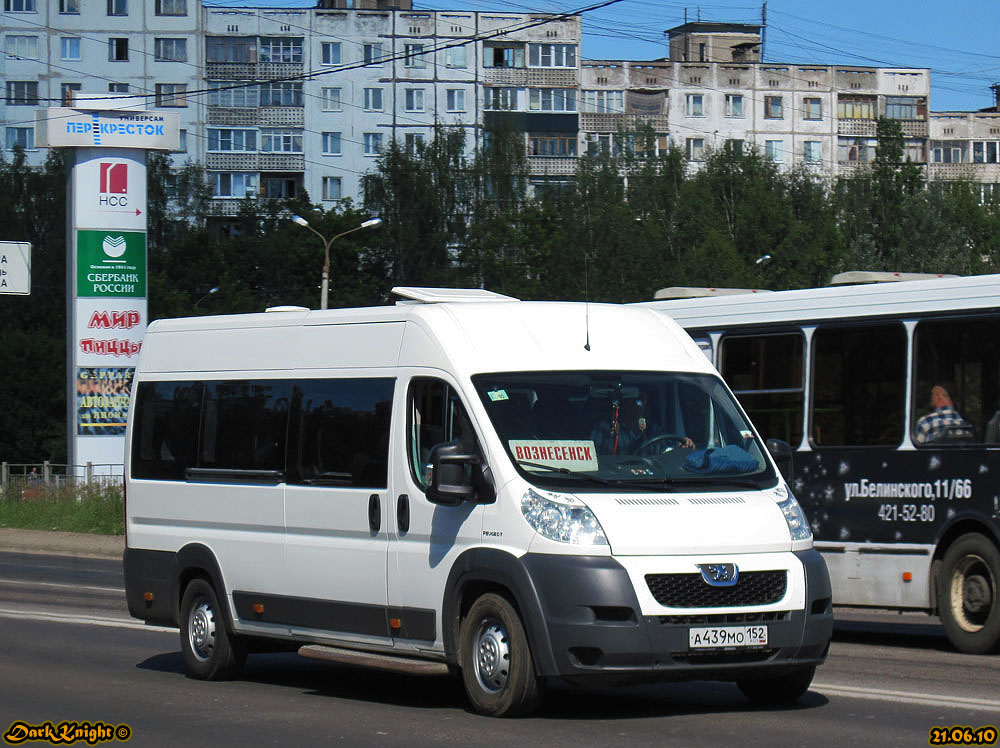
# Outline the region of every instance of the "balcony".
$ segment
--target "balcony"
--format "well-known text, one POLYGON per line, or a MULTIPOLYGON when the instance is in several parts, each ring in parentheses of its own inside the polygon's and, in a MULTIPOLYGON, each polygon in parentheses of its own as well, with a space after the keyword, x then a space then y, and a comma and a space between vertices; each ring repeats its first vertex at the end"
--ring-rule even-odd
POLYGON ((251 80, 272 80, 300 75, 304 73, 304 65, 300 63, 261 63, 211 62, 206 64, 206 79, 211 80, 233 80, 238 81, 251 80))
POLYGON ((876 124, 875 119, 838 119, 838 135, 861 137, 876 137, 876 124))
POLYGON ((213 125, 236 126, 257 126, 259 118, 259 109, 255 108, 214 107, 210 106, 207 109, 207 125, 213 125))
POLYGON ((483 72, 483 81, 485 85, 519 87, 576 88, 578 84, 578 71, 574 69, 507 68, 486 68, 483 72))
POLYGON ((635 131, 648 125, 656 132, 669 132, 669 118, 665 115, 652 115, 609 113, 580 113, 580 130, 588 132, 604 132, 635 131))
POLYGON ((207 124, 211 126, 217 125, 238 127, 242 126, 257 127, 295 127, 300 128, 304 126, 304 108, 291 106, 285 107, 238 108, 234 107, 211 107, 207 107, 207 124))
POLYGON ((205 163, 206 169, 216 171, 249 172, 271 171, 290 172, 305 172, 304 154, 286 153, 270 153, 210 152, 206 154, 205 163))
POLYGON ((930 180, 967 180, 972 182, 991 183, 1000 182, 1000 164, 970 163, 929 163, 928 168, 930 180))
POLYGON ((284 107, 262 107, 258 110, 259 116, 259 126, 264 127, 304 127, 304 107, 286 106, 284 107))
POLYGON ((927 120, 906 120, 900 122, 903 136, 909 138, 924 138, 928 137, 929 126, 927 120))
POLYGON ((529 156, 527 159, 530 176, 565 175, 575 175, 577 168, 578 159, 574 157, 546 156, 529 156))

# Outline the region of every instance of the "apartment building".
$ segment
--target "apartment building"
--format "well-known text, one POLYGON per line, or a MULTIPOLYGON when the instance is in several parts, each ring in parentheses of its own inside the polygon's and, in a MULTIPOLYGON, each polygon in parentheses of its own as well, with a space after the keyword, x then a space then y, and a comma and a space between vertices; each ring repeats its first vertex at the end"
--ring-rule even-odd
POLYGON ((694 22, 667 30, 670 58, 650 61, 592 60, 582 57, 580 18, 528 13, 414 10, 407 0, 321 0, 312 9, 204 7, 196 0, 3 0, 2 32, 4 56, 0 118, 6 150, 24 145, 32 163, 42 163, 45 149, 35 148, 33 126, 37 110, 107 91, 135 98, 136 107, 179 112, 183 144, 173 163, 196 162, 206 166, 220 214, 233 215, 244 197, 288 197, 307 191, 311 201, 330 206, 347 197, 361 199, 360 182, 390 139, 414 150, 442 125, 462 128, 470 151, 481 141, 484 128, 501 125, 523 132, 530 174, 537 183, 570 179, 581 153, 636 147, 626 133, 651 125, 656 151, 675 143, 696 169, 714 148, 754 146, 783 169, 804 168, 822 177, 845 175, 874 157, 876 118, 886 116, 901 122, 909 158, 927 166, 931 179, 971 173, 980 181, 997 182, 999 112, 929 114, 930 75, 927 69, 761 63, 761 26, 694 22))

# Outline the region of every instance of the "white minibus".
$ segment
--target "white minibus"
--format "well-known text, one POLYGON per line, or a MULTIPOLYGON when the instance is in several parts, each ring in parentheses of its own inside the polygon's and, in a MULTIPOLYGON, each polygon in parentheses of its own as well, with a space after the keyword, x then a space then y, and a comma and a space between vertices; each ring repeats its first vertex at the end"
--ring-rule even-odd
POLYGON ((809 525, 780 471, 791 453, 783 443, 762 441, 722 379, 689 336, 665 315, 635 306, 521 301, 482 290, 400 288, 393 306, 322 311, 283 307, 258 314, 162 320, 150 324, 137 365, 127 432, 125 581, 130 613, 147 622, 178 626, 186 670, 197 679, 224 679, 238 675, 248 651, 290 646, 309 656, 445 668, 461 677, 473 708, 492 716, 526 713, 538 704, 547 681, 558 677, 578 684, 697 679, 734 681, 751 700, 781 703, 801 696, 827 654, 832 630, 831 586, 823 559, 814 549, 809 525))

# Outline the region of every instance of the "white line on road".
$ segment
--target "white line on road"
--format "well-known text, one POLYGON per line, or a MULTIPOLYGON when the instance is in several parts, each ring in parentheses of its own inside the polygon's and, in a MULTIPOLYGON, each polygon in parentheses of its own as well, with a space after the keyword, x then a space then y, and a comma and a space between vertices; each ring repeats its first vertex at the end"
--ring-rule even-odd
POLYGON ((822 694, 834 694, 854 698, 942 707, 954 707, 982 711, 989 711, 1000 712, 1000 701, 974 698, 866 688, 861 688, 823 683, 813 681, 811 689, 822 694))
POLYGON ((124 593, 124 588, 120 587, 112 587, 70 584, 57 583, 0 578, 0 584, 16 585, 40 587, 109 592, 124 593))
POLYGON ((104 618, 93 616, 59 613, 27 609, 16 609, 0 608, 0 618, 5 618, 19 620, 43 621, 80 624, 163 632, 176 632, 175 628, 143 624, 135 620, 118 618, 104 618))

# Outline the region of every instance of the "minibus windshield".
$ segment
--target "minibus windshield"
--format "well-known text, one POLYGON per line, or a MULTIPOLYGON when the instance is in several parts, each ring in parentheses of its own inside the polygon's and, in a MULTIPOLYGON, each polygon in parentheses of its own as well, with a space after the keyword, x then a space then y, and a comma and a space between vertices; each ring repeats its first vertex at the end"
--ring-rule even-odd
POLYGON ((720 379, 712 375, 674 372, 555 371, 482 374, 472 380, 502 444, 521 473, 534 483, 561 488, 604 485, 619 488, 624 484, 643 490, 689 490, 693 487, 744 485, 762 487, 773 485, 777 479, 758 438, 720 379))

